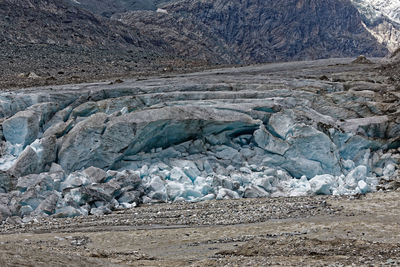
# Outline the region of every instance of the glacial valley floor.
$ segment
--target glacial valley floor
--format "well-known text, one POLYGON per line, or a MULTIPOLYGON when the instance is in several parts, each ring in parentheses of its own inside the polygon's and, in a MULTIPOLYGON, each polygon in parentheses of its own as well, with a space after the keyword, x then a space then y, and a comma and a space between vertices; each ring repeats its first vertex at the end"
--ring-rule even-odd
MULTIPOLYGON (((20 219, 11 216, 0 227, 0 266, 274 266, 278 265, 289 266, 400 266, 400 190, 371 193, 366 195, 348 196, 323 196, 279 198, 268 198, 210 201, 195 203, 183 202, 140 206, 135 208, 115 211, 110 215, 67 218, 40 218, 28 223, 21 223, 20 219)), ((240 71, 260 79, 266 76, 266 88, 289 87, 290 77, 302 81, 301 86, 293 83, 294 90, 307 90, 316 94, 327 94, 319 88, 309 86, 303 81, 342 83, 344 92, 337 92, 343 96, 351 87, 353 95, 368 96, 377 90, 378 100, 386 103, 390 112, 400 95, 398 87, 389 93, 382 91, 388 78, 377 72, 377 64, 350 64, 349 58, 314 62, 283 63, 264 66, 252 66, 245 71, 234 69, 209 71, 204 74, 190 74, 189 78, 202 81, 211 78, 215 84, 226 84, 225 80, 241 84, 231 77, 242 79, 236 72, 240 71), (289 77, 287 81, 281 77, 289 77)), ((113 86, 141 85, 151 87, 165 84, 161 80, 165 80, 169 83, 182 82, 180 77, 164 76, 157 80, 138 79, 112 82, 113 86)), ((22 87, 36 85, 27 78, 22 78, 30 83, 10 81, 3 86, 22 87)), ((27 93, 38 89, 24 89, 27 93)), ((63 86, 54 88, 62 91, 63 86)), ((103 82, 102 86, 111 86, 103 82)))
POLYGON ((357 196, 327 196, 251 199, 208 201, 197 203, 183 203, 144 205, 133 209, 117 211, 110 215, 100 216, 77 217, 68 219, 48 218, 25 224, 12 224, 11 219, 0 228, 0 266, 272 266, 280 265, 287 266, 375 266, 380 265, 395 266, 400 264, 400 190, 389 192, 380 192, 357 196))

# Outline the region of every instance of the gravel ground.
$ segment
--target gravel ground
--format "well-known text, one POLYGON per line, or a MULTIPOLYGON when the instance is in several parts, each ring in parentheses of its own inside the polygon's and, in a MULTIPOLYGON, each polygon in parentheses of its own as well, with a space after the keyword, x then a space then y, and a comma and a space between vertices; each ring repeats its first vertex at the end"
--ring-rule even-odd
POLYGON ((186 203, 160 204, 119 211, 109 215, 97 217, 93 216, 66 219, 48 218, 26 224, 16 223, 11 219, 1 227, 0 244, 0 265, 5 266, 114 266, 260 266, 273 265, 300 266, 304 265, 321 266, 329 265, 334 266, 370 266, 383 265, 394 266, 400 264, 400 191, 374 193, 363 196, 339 197, 327 196, 284 198, 248 199, 186 203))

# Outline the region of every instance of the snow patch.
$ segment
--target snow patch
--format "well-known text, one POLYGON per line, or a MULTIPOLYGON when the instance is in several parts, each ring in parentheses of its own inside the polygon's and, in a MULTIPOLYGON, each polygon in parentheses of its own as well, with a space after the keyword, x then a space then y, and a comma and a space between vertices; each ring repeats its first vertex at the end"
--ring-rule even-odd
POLYGON ((168 11, 164 9, 159 8, 158 7, 156 11, 157 13, 168 14, 168 11))

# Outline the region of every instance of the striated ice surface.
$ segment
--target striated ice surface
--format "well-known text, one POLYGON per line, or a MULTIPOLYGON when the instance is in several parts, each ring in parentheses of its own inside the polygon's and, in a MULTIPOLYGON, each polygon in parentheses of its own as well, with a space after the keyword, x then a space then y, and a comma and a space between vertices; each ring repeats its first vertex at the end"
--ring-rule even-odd
POLYGON ((4 117, 0 122, 0 192, 4 194, 7 216, 21 216, 26 221, 37 216, 54 216, 65 217, 107 214, 117 209, 134 207, 142 203, 148 203, 265 197, 360 194, 376 191, 379 181, 394 179, 399 176, 400 121, 398 116, 386 112, 399 106, 399 100, 395 98, 386 102, 372 103, 371 92, 345 90, 343 83, 317 79, 304 80, 303 75, 279 77, 271 67, 285 69, 293 65, 280 64, 244 68, 243 73, 236 69, 224 70, 226 74, 202 73, 167 79, 156 79, 145 81, 132 81, 116 85, 85 85, 73 87, 61 87, 54 91, 43 88, 30 98, 31 93, 22 91, 12 97, 7 95, 13 109, 3 111, 4 117))

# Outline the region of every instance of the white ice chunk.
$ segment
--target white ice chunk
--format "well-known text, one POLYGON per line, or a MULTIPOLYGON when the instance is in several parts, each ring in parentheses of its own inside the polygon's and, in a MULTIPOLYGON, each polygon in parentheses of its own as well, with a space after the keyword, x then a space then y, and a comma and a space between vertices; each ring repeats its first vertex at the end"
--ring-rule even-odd
POLYGON ((291 110, 290 114, 280 113, 276 113, 272 115, 269 121, 269 125, 280 138, 285 139, 288 134, 292 130, 294 123, 292 111, 291 110))
POLYGON ((214 192, 212 185, 212 178, 210 177, 205 178, 203 177, 197 177, 195 181, 194 182, 194 188, 199 192, 204 195, 207 195, 214 192))
POLYGON ((283 140, 274 136, 267 131, 264 126, 265 125, 261 125, 259 129, 254 132, 254 139, 257 145, 261 148, 269 152, 277 154, 282 155, 289 149, 289 145, 283 140))
POLYGON ((335 178, 331 175, 326 174, 324 175, 318 175, 313 178, 309 181, 311 190, 314 194, 321 195, 328 195, 332 194, 333 188, 334 186, 335 188, 335 178))
POLYGON ((239 199, 240 197, 238 193, 234 191, 224 188, 220 188, 216 197, 217 200, 228 199, 239 199))
POLYGON ((13 165, 17 159, 20 154, 22 153, 24 146, 21 144, 14 144, 14 145, 9 142, 5 142, 4 153, 0 158, 0 170, 4 171, 10 169, 13 165))
POLYGON ((143 165, 139 171, 140 171, 140 177, 144 178, 142 177, 149 175, 149 167, 147 165, 143 165))
POLYGON ((185 188, 183 184, 179 182, 175 181, 167 181, 166 188, 167 194, 169 199, 173 200, 172 201, 181 196, 185 190, 185 188))
POLYGON ((388 178, 392 176, 393 176, 393 175, 395 171, 395 166, 393 164, 390 164, 386 165, 383 171, 383 176, 384 176, 388 178))
POLYGON ((342 164, 345 169, 350 170, 354 169, 355 168, 355 164, 352 160, 348 159, 349 160, 342 160, 342 164))
POLYGON ((168 14, 168 11, 164 9, 158 8, 157 8, 156 12, 159 13, 168 14))
POLYGON ((183 170, 184 174, 188 177, 193 181, 199 176, 201 175, 201 173, 194 162, 193 161, 185 160, 175 160, 171 162, 172 164, 173 165, 183 170))
POLYGON ((362 180, 358 182, 358 187, 360 191, 360 193, 364 194, 370 192, 371 190, 367 183, 364 181, 362 180))
POLYGON ((173 181, 177 181, 183 184, 183 183, 187 183, 191 184, 192 182, 192 180, 187 176, 186 175, 182 169, 178 167, 173 167, 170 173, 170 180, 173 181))
POLYGON ((366 179, 367 171, 367 167, 362 165, 358 166, 354 169, 348 173, 345 179, 346 187, 349 188, 353 189, 357 187, 357 185, 360 180, 364 180, 366 179))

